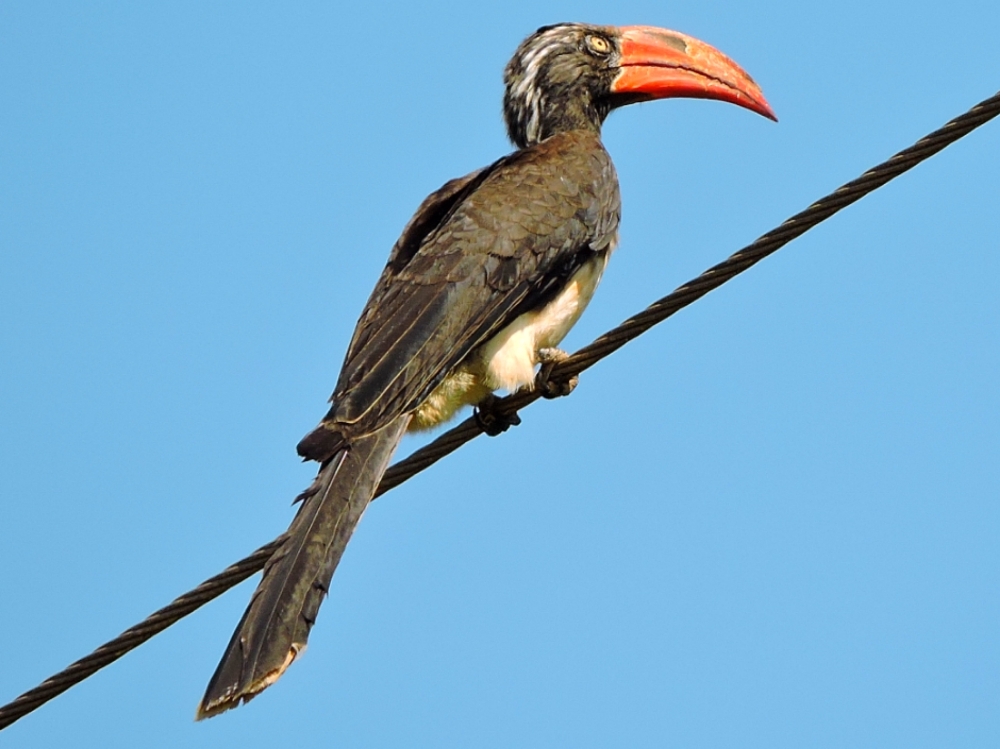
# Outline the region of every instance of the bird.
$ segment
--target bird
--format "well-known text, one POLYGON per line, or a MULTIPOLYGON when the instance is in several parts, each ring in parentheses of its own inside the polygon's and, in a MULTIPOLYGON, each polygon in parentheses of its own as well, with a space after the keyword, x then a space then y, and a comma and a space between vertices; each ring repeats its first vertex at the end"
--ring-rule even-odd
POLYGON ((514 150, 486 167, 447 182, 423 201, 399 237, 356 325, 326 416, 296 447, 301 458, 320 463, 314 483, 298 497, 299 509, 270 560, 196 711, 199 720, 240 705, 275 683, 303 650, 338 563, 404 432, 434 428, 466 406, 474 406, 485 430, 495 434, 510 425, 489 409, 497 391, 537 387, 549 398, 569 393, 576 381, 550 377, 552 365, 567 356, 557 346, 585 309, 617 244, 621 204, 616 170, 601 140, 601 127, 611 111, 630 103, 674 97, 717 99, 777 120, 760 88, 742 68, 715 48, 686 34, 651 26, 605 26, 563 22, 538 29, 519 45, 504 72, 503 118, 514 150))

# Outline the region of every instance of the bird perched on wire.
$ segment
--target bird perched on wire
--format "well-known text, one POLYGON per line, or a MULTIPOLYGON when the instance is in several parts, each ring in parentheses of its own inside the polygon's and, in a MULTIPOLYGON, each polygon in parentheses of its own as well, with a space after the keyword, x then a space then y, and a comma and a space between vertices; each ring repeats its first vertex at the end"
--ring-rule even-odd
POLYGON ((275 682, 303 650, 338 561, 405 431, 439 425, 465 405, 479 406, 481 423, 488 432, 500 432, 507 424, 488 408, 494 391, 536 387, 550 397, 568 393, 575 382, 553 380, 550 366, 566 355, 556 348, 587 306, 616 244, 620 213, 619 188, 614 166, 600 139, 602 123, 613 109, 633 102, 672 97, 706 98, 730 102, 775 120, 758 86, 739 66, 713 47, 681 33, 645 26, 612 27, 567 23, 541 28, 521 43, 505 70, 504 116, 509 136, 517 150, 482 169, 449 182, 424 200, 396 243, 357 324, 326 417, 298 445, 299 455, 321 464, 315 482, 300 496, 301 506, 270 561, 197 710, 199 720, 239 705, 275 682))

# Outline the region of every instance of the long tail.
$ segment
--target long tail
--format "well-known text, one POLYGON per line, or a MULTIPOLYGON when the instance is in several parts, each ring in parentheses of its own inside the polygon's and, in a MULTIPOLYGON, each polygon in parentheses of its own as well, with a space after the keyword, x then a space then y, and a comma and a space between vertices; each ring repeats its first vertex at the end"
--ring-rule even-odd
POLYGON ((209 684, 197 712, 197 720, 215 715, 247 701, 276 681, 305 647, 309 633, 342 553, 371 498, 408 423, 409 417, 404 415, 376 433, 354 440, 324 463, 287 532, 283 544, 265 566, 262 579, 209 684))

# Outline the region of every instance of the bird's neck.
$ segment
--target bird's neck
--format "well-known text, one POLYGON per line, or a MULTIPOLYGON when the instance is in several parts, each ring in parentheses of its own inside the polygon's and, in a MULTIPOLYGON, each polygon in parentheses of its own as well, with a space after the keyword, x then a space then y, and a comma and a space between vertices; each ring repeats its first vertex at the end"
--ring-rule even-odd
POLYGON ((509 92, 505 100, 505 118, 510 139, 518 148, 525 148, 536 144, 559 133, 574 131, 589 131, 599 136, 602 124, 608 113, 606 109, 595 104, 589 96, 565 95, 558 91, 544 92, 537 89, 531 89, 523 92, 509 92))

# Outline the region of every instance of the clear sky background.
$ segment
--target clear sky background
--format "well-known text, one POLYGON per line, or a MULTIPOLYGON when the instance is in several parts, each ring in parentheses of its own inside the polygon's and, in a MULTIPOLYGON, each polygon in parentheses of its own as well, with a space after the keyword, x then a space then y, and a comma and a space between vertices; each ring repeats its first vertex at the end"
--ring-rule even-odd
MULTIPOLYGON (((285 529, 292 499, 313 475, 293 447, 321 416, 357 316, 400 229, 426 193, 508 151, 500 117, 501 69, 520 40, 541 24, 564 20, 668 26, 707 40, 735 58, 759 81, 782 122, 711 101, 656 102, 615 112, 604 131, 621 178, 624 208, 620 247, 592 306, 565 344, 573 350, 831 190, 1000 89, 1000 6, 994 1, 695 2, 319 3, 54 3, 3 1, 0 11, 0 702, 8 701, 285 529)), ((251 706, 196 725, 193 711, 256 582, 237 588, 1 734, 0 745, 14 747, 994 747, 1000 745, 1000 252, 1000 122, 994 122, 796 242, 586 373, 573 397, 527 409, 523 425, 499 439, 481 438, 374 504, 347 551, 304 658, 251 706)))

